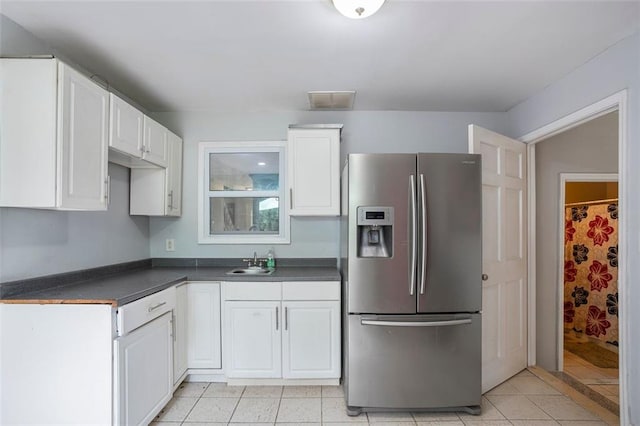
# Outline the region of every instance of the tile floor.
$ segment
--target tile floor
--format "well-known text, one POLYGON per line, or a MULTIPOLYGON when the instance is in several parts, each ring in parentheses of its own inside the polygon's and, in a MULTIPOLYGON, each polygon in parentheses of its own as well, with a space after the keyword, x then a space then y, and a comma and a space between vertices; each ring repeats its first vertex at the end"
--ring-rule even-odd
POLYGON ((545 381, 527 369, 484 395, 482 415, 474 416, 464 413, 364 413, 356 417, 347 416, 342 388, 337 386, 302 386, 298 387, 264 386, 231 387, 221 383, 183 383, 176 392, 173 398, 152 424, 158 426, 181 425, 186 426, 229 425, 233 426, 274 424, 317 425, 375 424, 380 426, 433 425, 453 426, 472 425, 505 425, 528 426, 558 425, 589 426, 616 424, 616 417, 603 415, 599 406, 590 406, 590 401, 586 400, 579 404, 559 390, 566 386, 550 375, 543 376, 545 381))

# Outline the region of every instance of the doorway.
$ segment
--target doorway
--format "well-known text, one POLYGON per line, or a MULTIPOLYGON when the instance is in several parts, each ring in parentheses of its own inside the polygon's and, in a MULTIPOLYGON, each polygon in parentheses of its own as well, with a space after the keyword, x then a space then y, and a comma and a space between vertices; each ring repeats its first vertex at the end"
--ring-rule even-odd
POLYGON ((619 367, 618 350, 620 339, 618 323, 618 189, 617 174, 584 174, 562 173, 560 179, 562 188, 560 200, 559 222, 564 230, 559 242, 561 246, 559 263, 562 267, 559 273, 559 297, 562 302, 558 316, 563 319, 559 351, 562 361, 560 369, 561 378, 614 413, 619 413, 619 367))

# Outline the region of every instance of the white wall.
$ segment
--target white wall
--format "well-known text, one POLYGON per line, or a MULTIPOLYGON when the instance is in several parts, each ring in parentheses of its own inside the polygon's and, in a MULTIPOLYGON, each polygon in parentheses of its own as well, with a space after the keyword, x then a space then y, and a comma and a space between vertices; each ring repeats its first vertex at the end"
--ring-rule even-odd
POLYGON ((621 262, 627 262, 625 280, 627 284, 627 291, 622 297, 626 298, 630 309, 621 313, 627 325, 627 335, 621 337, 621 349, 623 356, 627 355, 626 364, 627 368, 625 380, 629 405, 627 413, 622 413, 628 424, 640 424, 640 325, 640 310, 635 308, 640 297, 640 288, 637 277, 640 276, 640 263, 636 261, 640 256, 640 215, 632 213, 640 210, 640 193, 637 186, 640 181, 640 169, 637 165, 640 160, 640 35, 636 34, 611 47, 601 54, 536 95, 510 110, 507 114, 511 128, 511 135, 518 137, 624 89, 628 90, 627 151, 621 153, 620 206, 622 211, 631 212, 624 219, 627 246, 621 254, 621 262))
POLYGON ((0 208, 0 282, 4 282, 113 264, 149 258, 149 218, 129 216, 129 169, 109 163, 109 173, 111 180, 111 201, 107 211, 95 212, 73 212, 12 208, 0 208))
POLYGON ((559 203, 560 173, 618 173, 618 113, 613 112, 541 142, 535 145, 536 187, 536 292, 537 364, 548 370, 557 370, 558 307, 562 306, 558 300, 558 264, 564 261, 564 253, 559 251, 560 231, 564 237, 564 229, 558 229, 558 217, 561 213, 559 203))
MULTIPOLYGON (((183 214, 179 219, 151 218, 151 257, 248 257, 254 250, 261 254, 266 253, 270 246, 248 245, 197 245, 197 146, 200 141, 281 140, 286 140, 288 124, 331 123, 344 123, 341 146, 343 161, 346 153, 361 152, 467 152, 467 124, 474 123, 501 133, 505 130, 505 113, 398 112, 394 111, 372 112, 365 111, 327 112, 292 111, 276 113, 233 114, 222 115, 204 112, 164 113, 156 114, 156 118, 184 137, 183 214), (165 252, 165 238, 176 238, 176 252, 165 252)), ((339 257, 339 222, 337 218, 292 218, 291 229, 291 245, 274 245, 276 257, 339 257)))

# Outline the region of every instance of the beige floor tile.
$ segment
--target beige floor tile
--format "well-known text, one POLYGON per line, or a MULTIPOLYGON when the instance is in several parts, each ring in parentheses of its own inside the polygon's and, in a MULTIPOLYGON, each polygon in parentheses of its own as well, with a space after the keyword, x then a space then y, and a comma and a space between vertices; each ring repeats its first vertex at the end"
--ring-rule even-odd
POLYGON ((558 421, 552 420, 511 420, 511 423, 515 426, 550 426, 559 425, 558 421))
POLYGON ((243 397, 258 398, 280 398, 282 395, 283 386, 247 386, 244 391, 243 397))
MULTIPOLYGON (((514 378, 497 386, 484 394, 486 395, 515 395, 521 393, 511 382, 514 378)), ((524 378, 529 378, 528 376, 524 378)))
POLYGON ((150 423, 150 426, 178 426, 182 424, 181 422, 164 422, 154 421, 150 423))
POLYGON ((280 402, 280 404, 277 415, 276 422, 281 423, 287 422, 292 423, 296 422, 300 423, 313 422, 319 422, 322 420, 321 413, 321 398, 283 398, 280 402))
POLYGON ((492 404, 509 420, 515 419, 524 420, 537 420, 552 419, 545 412, 525 396, 521 395, 493 395, 487 397, 492 404))
POLYGON ((344 398, 322 397, 322 419, 323 423, 332 422, 368 422, 366 413, 362 413, 357 416, 348 416, 346 410, 346 406, 344 398))
POLYGON ((375 424, 386 422, 414 422, 414 418, 410 412, 371 412, 367 414, 370 423, 377 423, 375 424))
POLYGON ((229 386, 225 383, 211 383, 207 389, 204 392, 202 396, 208 398, 212 397, 219 398, 237 398, 241 396, 244 390, 244 386, 229 386))
POLYGON ((457 413, 453 412, 413 412, 412 414, 414 418, 418 423, 423 422, 452 422, 461 421, 457 413))
POLYGON ((483 397, 482 400, 481 415, 474 415, 463 412, 459 412, 458 414, 461 420, 466 423, 468 421, 476 421, 483 420, 481 421, 498 420, 505 420, 505 418, 499 410, 491 403, 487 397, 483 397))
POLYGON ((280 398, 248 398, 243 396, 240 400, 231 419, 231 423, 242 422, 255 422, 259 423, 264 422, 275 422, 280 402, 280 398))
POLYGON ((464 420, 464 425, 469 426, 509 426, 512 424, 507 420, 464 420))
POLYGON ((402 421, 380 421, 372 422, 370 418, 369 424, 371 425, 380 426, 415 426, 416 422, 412 420, 402 421))
POLYGON ((417 426, 464 426, 464 423, 460 420, 455 420, 453 421, 419 421, 417 422, 417 426))
POLYGON ((336 397, 340 397, 344 398, 344 391, 342 386, 322 386, 322 397, 329 397, 331 398, 336 397))
POLYGON ((322 396, 322 386, 285 386, 282 394, 282 398, 313 398, 322 396))
MULTIPOLYGON (((183 426, 227 426, 228 422, 184 422, 180 425, 183 426)), ((261 424, 261 426, 264 426, 264 424, 261 424)))
POLYGON ((607 426, 607 423, 600 421, 586 421, 582 420, 582 421, 578 420, 580 421, 559 421, 559 424, 565 426, 607 426))
POLYGON ((209 383, 203 382, 184 382, 179 385, 174 394, 175 397, 198 397, 202 396, 202 395, 209 385, 209 383))
POLYGON ((155 420, 161 422, 183 422, 198 400, 198 398, 192 397, 174 397, 159 413, 155 420))
POLYGON ((517 389, 521 394, 530 395, 534 394, 551 395, 560 395, 560 393, 556 390, 537 377, 533 376, 522 376, 518 377, 515 377, 509 380, 508 383, 517 389))
POLYGON ((238 402, 238 398, 200 398, 184 421, 191 422, 228 422, 230 419, 238 402))
POLYGON ((524 369, 515 376, 516 377, 526 377, 533 376, 535 375, 528 370, 529 369, 524 369))
POLYGON ((601 420, 586 410, 569 398, 563 395, 555 396, 532 395, 528 398, 556 420, 601 420))
MULTIPOLYGON (((226 425, 237 426, 263 426, 274 425, 274 423, 270 422, 250 423, 246 423, 243 422, 239 423, 229 423, 226 425)), ((195 424, 192 426, 200 426, 196 424, 195 424)))

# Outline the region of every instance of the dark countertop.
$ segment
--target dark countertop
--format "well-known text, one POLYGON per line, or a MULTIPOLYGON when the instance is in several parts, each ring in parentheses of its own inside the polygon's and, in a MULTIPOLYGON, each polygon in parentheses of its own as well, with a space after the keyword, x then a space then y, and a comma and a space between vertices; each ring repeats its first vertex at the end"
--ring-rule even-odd
POLYGON ((226 274, 232 267, 153 267, 153 268, 120 273, 100 278, 92 279, 64 286, 18 294, 2 298, 0 303, 81 304, 99 303, 120 306, 154 293, 184 281, 227 281, 231 282, 264 281, 274 282, 285 281, 340 281, 340 275, 336 267, 285 267, 277 268, 271 275, 251 276, 231 276, 226 274))

